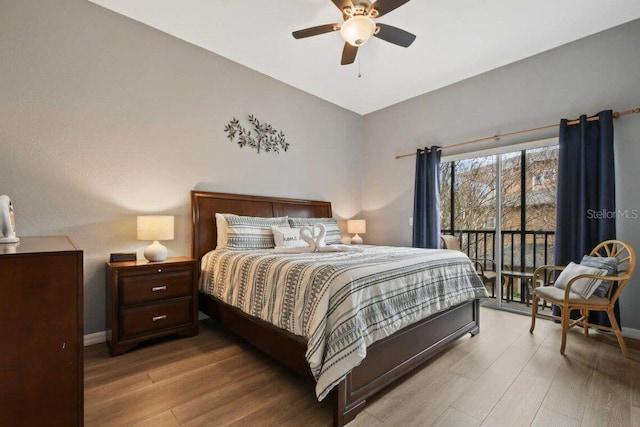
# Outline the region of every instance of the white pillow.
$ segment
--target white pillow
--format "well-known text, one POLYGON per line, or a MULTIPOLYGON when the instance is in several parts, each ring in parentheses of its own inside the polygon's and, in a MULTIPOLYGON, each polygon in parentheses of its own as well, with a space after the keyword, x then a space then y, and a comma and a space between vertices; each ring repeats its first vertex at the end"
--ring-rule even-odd
POLYGON ((217 242, 216 249, 223 249, 227 247, 227 228, 228 224, 226 219, 224 215, 230 215, 228 214, 224 214, 216 213, 215 216, 216 221, 217 237, 217 242))
POLYGON ((275 242, 275 247, 278 248, 282 247, 286 248, 305 247, 309 245, 301 238, 300 233, 300 229, 288 227, 271 226, 271 230, 272 229, 275 242))
MULTIPOLYGON (((606 276, 607 270, 589 267, 572 262, 560 273, 553 286, 561 289, 565 289, 569 281, 575 277, 582 274, 586 274, 602 276, 606 276)), ((587 299, 591 296, 602 282, 602 280, 593 278, 581 278, 574 282, 571 287, 570 291, 581 296, 582 298, 587 299)))
POLYGON ((274 237, 270 226, 281 226, 286 227, 288 224, 287 217, 263 217, 241 216, 229 214, 224 214, 227 224, 227 249, 251 250, 254 249, 269 249, 275 247, 274 237))

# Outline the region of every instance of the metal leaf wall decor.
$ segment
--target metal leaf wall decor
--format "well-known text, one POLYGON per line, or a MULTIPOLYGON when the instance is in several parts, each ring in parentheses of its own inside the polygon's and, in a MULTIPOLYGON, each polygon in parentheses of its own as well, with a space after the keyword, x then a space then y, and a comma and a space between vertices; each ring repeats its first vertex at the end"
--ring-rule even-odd
POLYGON ((286 142, 284 132, 275 130, 269 123, 261 123, 254 115, 249 115, 248 120, 253 127, 253 133, 241 126, 239 120, 234 117, 226 126, 224 130, 227 134, 228 139, 233 142, 237 138, 237 144, 241 147, 248 146, 257 150, 258 154, 262 151, 280 153, 280 150, 287 151, 290 144, 286 142))

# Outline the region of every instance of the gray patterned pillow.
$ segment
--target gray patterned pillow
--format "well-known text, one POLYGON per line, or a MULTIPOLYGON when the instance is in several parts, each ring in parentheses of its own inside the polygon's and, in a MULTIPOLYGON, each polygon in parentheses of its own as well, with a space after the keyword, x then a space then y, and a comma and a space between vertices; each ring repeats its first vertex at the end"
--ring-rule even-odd
MULTIPOLYGON (((618 258, 612 257, 601 257, 584 255, 580 263, 581 265, 607 270, 607 276, 618 276, 618 268, 619 262, 618 258)), ((594 292, 594 294, 600 297, 606 297, 608 290, 613 282, 609 281, 603 281, 594 292)))
MULTIPOLYGON (((561 289, 566 289, 568 283, 577 276, 584 274, 602 276, 606 276, 607 270, 590 267, 570 262, 562 271, 554 283, 554 287, 561 289)), ((581 278, 574 281, 571 288, 572 292, 581 296, 582 298, 587 299, 591 297, 603 280, 592 278, 581 278)))
POLYGON ((262 217, 241 216, 229 214, 223 214, 227 222, 227 248, 232 249, 268 249, 276 247, 271 226, 288 226, 287 217, 266 218, 262 217))
POLYGON ((294 228, 299 228, 305 226, 312 226, 320 223, 324 225, 326 229, 325 243, 328 245, 341 244, 341 237, 340 230, 337 223, 337 220, 333 218, 289 218, 288 221, 290 226, 294 228))

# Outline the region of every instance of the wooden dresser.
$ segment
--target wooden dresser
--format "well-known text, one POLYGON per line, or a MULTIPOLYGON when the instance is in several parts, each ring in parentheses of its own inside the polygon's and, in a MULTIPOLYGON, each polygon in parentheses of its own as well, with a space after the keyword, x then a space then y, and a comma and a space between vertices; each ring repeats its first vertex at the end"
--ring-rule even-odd
POLYGON ((198 304, 197 295, 198 261, 187 257, 179 257, 160 262, 137 261, 127 262, 115 262, 107 264, 106 296, 106 320, 107 340, 112 356, 120 355, 143 341, 167 335, 178 334, 185 336, 197 335, 198 329, 198 320, 197 316, 198 304))
POLYGON ((0 244, 0 426, 80 426, 83 422, 83 254, 69 238, 62 236, 22 237, 18 244, 0 244))

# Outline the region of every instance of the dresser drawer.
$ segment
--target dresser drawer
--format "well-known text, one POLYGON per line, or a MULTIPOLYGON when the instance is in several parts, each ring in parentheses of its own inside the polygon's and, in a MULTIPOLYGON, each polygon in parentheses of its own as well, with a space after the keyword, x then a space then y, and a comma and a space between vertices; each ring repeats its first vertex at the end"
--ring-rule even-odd
POLYGON ((193 279, 191 270, 179 271, 127 276, 121 277, 119 281, 120 292, 119 293, 121 306, 126 306, 144 303, 171 299, 183 296, 189 296, 193 294, 193 279))
POLYGON ((146 333, 192 324, 193 298, 191 297, 180 298, 180 299, 132 308, 122 308, 119 313, 120 335, 122 339, 146 333))

